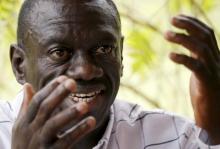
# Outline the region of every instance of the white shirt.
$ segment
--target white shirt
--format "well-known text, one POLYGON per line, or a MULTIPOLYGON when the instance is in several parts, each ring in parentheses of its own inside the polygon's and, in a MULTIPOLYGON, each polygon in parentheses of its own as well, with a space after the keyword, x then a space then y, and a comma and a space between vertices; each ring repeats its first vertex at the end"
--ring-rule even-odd
MULTIPOLYGON (((220 145, 210 146, 205 143, 201 140, 208 140, 208 135, 199 128, 194 125, 194 123, 187 120, 178 116, 160 110, 150 111, 142 110, 140 106, 120 101, 116 101, 111 108, 110 120, 106 130, 102 138, 99 142, 93 149, 220 149, 220 145)), ((12 103, 6 102, 0 102, 0 149, 10 149, 11 139, 11 130, 20 108, 23 97, 23 93, 21 92, 12 103)))

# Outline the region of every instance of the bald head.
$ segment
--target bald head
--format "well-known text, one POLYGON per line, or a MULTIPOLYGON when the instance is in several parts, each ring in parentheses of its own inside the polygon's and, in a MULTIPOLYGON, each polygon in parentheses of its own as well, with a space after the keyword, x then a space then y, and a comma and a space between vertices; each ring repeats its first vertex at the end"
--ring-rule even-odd
MULTIPOLYGON (((87 18, 91 23, 97 20, 89 20, 93 16, 91 15, 95 14, 103 15, 104 17, 108 16, 110 20, 113 20, 114 24, 112 24, 113 26, 119 30, 120 33, 121 29, 121 25, 120 18, 117 8, 112 0, 37 0, 39 1, 33 0, 27 0, 23 3, 22 7, 20 11, 18 23, 17 34, 17 40, 18 44, 21 48, 25 49, 26 45, 25 41, 30 37, 30 34, 35 33, 36 28, 41 27, 42 22, 47 22, 50 20, 61 20, 66 17, 71 17, 80 20, 82 16, 83 17, 87 16, 87 18), (89 13, 92 12, 94 13, 89 13)), ((112 23, 112 21, 108 21, 110 22, 105 22, 108 23, 112 23)))

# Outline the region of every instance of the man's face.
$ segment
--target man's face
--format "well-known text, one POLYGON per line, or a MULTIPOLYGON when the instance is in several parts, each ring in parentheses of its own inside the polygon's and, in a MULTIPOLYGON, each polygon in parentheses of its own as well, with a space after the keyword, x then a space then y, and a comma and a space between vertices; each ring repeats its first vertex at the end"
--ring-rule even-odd
POLYGON ((39 2, 38 13, 35 11, 31 17, 32 21, 32 24, 27 36, 25 77, 26 81, 32 84, 35 90, 39 90, 47 84, 51 80, 61 75, 65 75, 75 80, 77 84, 77 92, 70 95, 65 101, 61 107, 63 109, 80 101, 87 101, 91 108, 90 114, 96 117, 98 123, 106 117, 118 91, 121 72, 121 52, 122 48, 121 41, 121 33, 115 19, 111 13, 112 11, 106 2, 99 2, 98 0, 93 2, 83 3, 64 2, 47 2, 49 1, 39 2))

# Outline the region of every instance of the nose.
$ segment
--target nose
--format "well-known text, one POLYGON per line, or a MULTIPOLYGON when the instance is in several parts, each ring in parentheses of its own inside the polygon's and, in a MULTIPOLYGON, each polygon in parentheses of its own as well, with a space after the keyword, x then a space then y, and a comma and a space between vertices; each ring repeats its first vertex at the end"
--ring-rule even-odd
POLYGON ((67 72, 67 75, 72 78, 76 80, 84 80, 86 81, 91 80, 97 78, 99 78, 103 76, 103 69, 95 64, 92 60, 89 55, 86 55, 82 53, 79 53, 75 55, 72 60, 71 65, 67 72))

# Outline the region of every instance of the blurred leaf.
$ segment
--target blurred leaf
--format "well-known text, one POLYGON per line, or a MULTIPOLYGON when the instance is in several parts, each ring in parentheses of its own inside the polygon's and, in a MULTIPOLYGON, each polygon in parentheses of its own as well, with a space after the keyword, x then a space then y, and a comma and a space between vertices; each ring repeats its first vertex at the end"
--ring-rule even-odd
POLYGON ((0 0, 0 48, 0 56, 1 54, 0 63, 0 68, 1 72, 0 79, 0 97, 8 98, 8 97, 7 94, 13 96, 11 95, 15 95, 18 90, 16 89, 18 85, 13 83, 15 83, 13 74, 12 74, 10 62, 9 57, 9 47, 11 43, 15 41, 16 37, 16 36, 17 16, 19 7, 20 7, 21 0, 0 0), (6 95, 7 97, 3 97, 6 95))
POLYGON ((130 56, 133 60, 132 68, 134 72, 140 72, 138 73, 144 72, 146 72, 142 70, 146 70, 147 66, 151 64, 153 61, 155 56, 155 52, 152 50, 151 43, 151 35, 149 31, 145 29, 138 28, 134 28, 130 33, 128 37, 128 42, 127 40, 128 45, 131 49, 131 50, 129 54, 130 56))
POLYGON ((180 11, 181 7, 181 1, 175 0, 171 0, 168 2, 168 6, 169 10, 173 13, 176 13, 180 11))
POLYGON ((209 11, 213 9, 214 6, 215 8, 215 0, 203 0, 201 3, 202 8, 206 11, 209 11))

